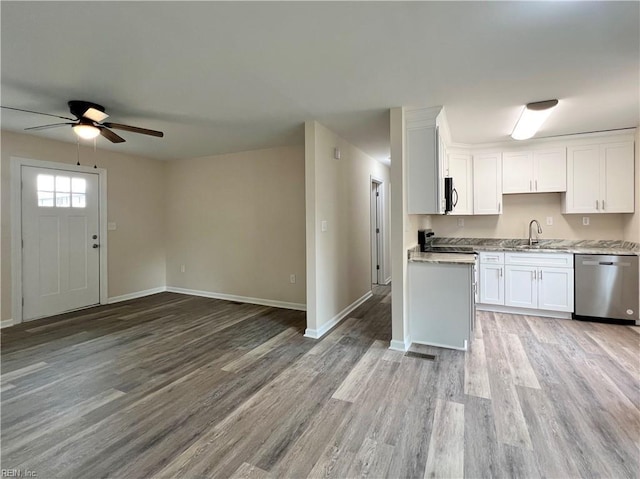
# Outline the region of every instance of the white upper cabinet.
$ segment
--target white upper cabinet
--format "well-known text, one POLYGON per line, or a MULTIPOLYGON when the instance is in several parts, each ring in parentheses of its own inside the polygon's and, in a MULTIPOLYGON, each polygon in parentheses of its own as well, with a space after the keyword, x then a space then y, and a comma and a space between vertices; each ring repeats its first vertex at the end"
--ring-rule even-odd
POLYGON ((572 146, 568 147, 567 170, 567 191, 563 199, 563 213, 634 213, 634 141, 623 142, 572 146))
POLYGON ((439 139, 437 133, 436 118, 441 108, 425 108, 405 111, 405 146, 407 177, 407 209, 409 214, 439 214, 442 210, 441 200, 440 196, 442 177, 444 173, 441 169, 442 157, 439 153, 439 139))
POLYGON ((567 188, 567 172, 566 147, 551 149, 533 151, 534 181, 533 187, 535 192, 565 192, 567 188))
POLYGON ((487 153, 475 154, 473 157, 473 213, 477 215, 502 214, 502 168, 501 153, 487 153))
POLYGON ((522 152, 503 152, 502 167, 503 174, 502 181, 502 192, 506 194, 515 193, 528 193, 532 191, 533 178, 534 174, 533 167, 533 156, 531 151, 524 151, 522 152))
POLYGON ((457 195, 457 201, 451 213, 453 215, 473 215, 473 163, 471 154, 460 152, 449 152, 447 174, 453 178, 453 186, 455 190, 454 199, 457 195))
POLYGON ((542 192, 566 192, 566 148, 551 148, 551 149, 528 151, 511 151, 503 153, 503 194, 542 192))

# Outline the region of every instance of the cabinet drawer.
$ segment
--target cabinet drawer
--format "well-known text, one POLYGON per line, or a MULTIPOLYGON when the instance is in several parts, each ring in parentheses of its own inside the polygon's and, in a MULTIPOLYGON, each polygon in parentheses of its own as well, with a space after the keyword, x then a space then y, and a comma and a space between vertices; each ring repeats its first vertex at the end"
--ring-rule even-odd
POLYGON ((505 257, 505 253, 501 252, 479 252, 480 259, 480 264, 504 264, 505 257))
POLYGON ((541 267, 547 266, 558 267, 573 268, 573 254, 561 253, 534 253, 505 253, 505 264, 510 265, 534 266, 541 267))

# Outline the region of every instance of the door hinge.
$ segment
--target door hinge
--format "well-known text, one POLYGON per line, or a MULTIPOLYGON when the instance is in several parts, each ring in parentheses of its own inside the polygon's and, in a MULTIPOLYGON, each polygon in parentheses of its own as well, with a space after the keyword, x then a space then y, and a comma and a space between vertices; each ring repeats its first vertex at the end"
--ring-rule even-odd
POLYGON ((25 240, 21 239, 21 247, 24 248, 24 241, 25 240))
POLYGON ((24 308, 24 296, 22 299, 22 305, 24 308))
POLYGON ((379 192, 376 192, 376 197, 380 196, 379 195, 379 192))
POLYGON ((380 268, 380 266, 378 265, 376 265, 376 269, 379 270, 380 268))
POLYGON ((376 228, 376 233, 380 233, 380 232, 379 228, 376 228))

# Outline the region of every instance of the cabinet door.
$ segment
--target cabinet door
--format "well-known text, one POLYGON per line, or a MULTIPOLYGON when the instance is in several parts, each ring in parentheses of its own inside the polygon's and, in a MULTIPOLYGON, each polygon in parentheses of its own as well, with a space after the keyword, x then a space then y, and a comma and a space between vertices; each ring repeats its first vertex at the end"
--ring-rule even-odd
POLYGON ((453 185, 457 193, 457 197, 458 201, 451 214, 464 215, 473 215, 473 192, 472 169, 472 158, 470 154, 450 153, 448 160, 448 173, 453 179, 453 185))
POLYGON ((502 162, 500 153, 486 153, 473 156, 473 212, 475 215, 498 214, 502 214, 502 162))
POLYGON ((601 146, 601 199, 600 211, 606 213, 630 213, 634 212, 634 143, 630 141, 628 142, 606 144, 601 146))
POLYGON ((505 268, 505 305, 514 307, 529 308, 533 309, 537 308, 538 301, 537 286, 537 268, 532 266, 517 266, 507 265, 505 268))
POLYGON ((569 312, 573 312, 574 301, 574 270, 571 268, 559 268, 545 267, 538 270, 538 309, 547 310, 569 312))
POLYGON ((491 264, 488 265, 480 264, 480 303, 485 304, 505 305, 504 290, 504 266, 491 264))
POLYGON ((564 213, 599 213, 600 203, 600 145, 588 145, 581 146, 569 147, 567 153, 567 189, 564 204, 564 213))
POLYGON ((565 192, 567 189, 567 173, 566 148, 557 148, 546 150, 534 151, 533 155, 534 175, 534 180, 533 189, 537 192, 565 192))
POLYGON ((407 178, 408 195, 407 200, 408 214, 437 214, 439 210, 438 185, 439 180, 438 173, 438 160, 436 156, 436 132, 435 127, 407 127, 406 132, 407 178))
POLYGON ((505 152, 502 156, 502 193, 506 194, 515 193, 528 193, 533 191, 533 179, 534 175, 533 166, 533 157, 531 151, 524 151, 522 152, 505 152))

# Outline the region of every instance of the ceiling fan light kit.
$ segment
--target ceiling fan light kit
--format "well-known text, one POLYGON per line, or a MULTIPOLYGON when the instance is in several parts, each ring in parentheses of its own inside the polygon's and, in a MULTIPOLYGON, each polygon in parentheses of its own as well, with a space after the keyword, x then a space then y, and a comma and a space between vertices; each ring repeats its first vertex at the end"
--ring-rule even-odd
POLYGON ((91 139, 95 138, 100 135, 100 130, 96 127, 92 125, 81 123, 72 127, 73 131, 81 138, 86 139, 91 139))
POLYGON ((116 123, 102 123, 109 115, 105 113, 105 107, 91 102, 73 100, 68 102, 69 110, 76 118, 75 120, 71 118, 57 115, 10 107, 0 106, 4 109, 55 117, 67 120, 71 120, 74 123, 59 123, 27 128, 24 130, 39 130, 71 125, 74 132, 78 137, 85 139, 93 139, 100 135, 113 143, 122 143, 126 140, 110 130, 115 129, 141 134, 158 137, 164 137, 163 132, 154 130, 116 123))
POLYGON ((556 99, 530 103, 525 106, 512 132, 511 137, 516 140, 525 140, 533 137, 542 125, 550 115, 552 111, 560 102, 556 99))

